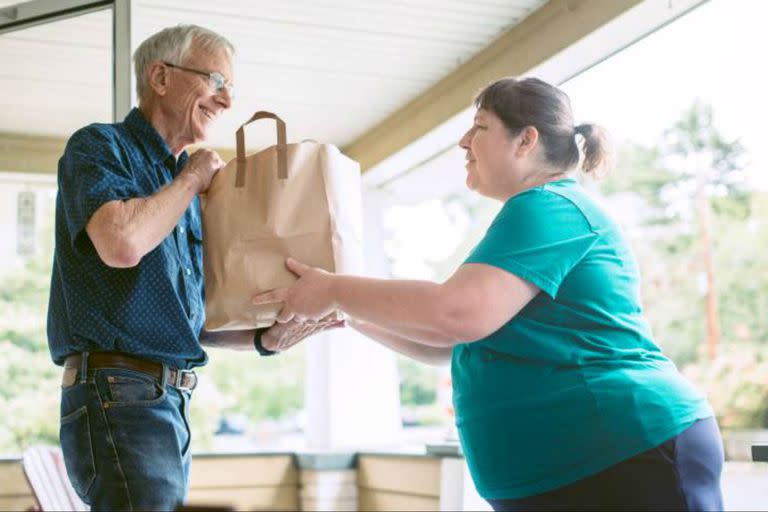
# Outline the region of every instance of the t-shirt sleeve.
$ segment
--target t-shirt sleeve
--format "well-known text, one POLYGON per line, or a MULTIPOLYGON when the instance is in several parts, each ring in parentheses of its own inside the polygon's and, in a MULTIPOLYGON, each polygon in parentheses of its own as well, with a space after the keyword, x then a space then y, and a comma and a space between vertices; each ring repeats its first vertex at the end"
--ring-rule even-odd
POLYGON ((125 157, 121 155, 120 148, 112 134, 93 126, 89 126, 73 134, 60 161, 58 178, 59 188, 59 197, 62 202, 64 218, 74 250, 82 250, 87 239, 85 228, 93 213, 106 203, 115 200, 125 200, 139 196, 138 189, 131 169, 125 157))
POLYGON ((534 284, 554 299, 562 283, 569 273, 584 257, 597 240, 597 236, 578 207, 566 198, 547 190, 535 189, 521 193, 509 199, 492 223, 486 234, 464 263, 483 263, 505 270, 534 284))

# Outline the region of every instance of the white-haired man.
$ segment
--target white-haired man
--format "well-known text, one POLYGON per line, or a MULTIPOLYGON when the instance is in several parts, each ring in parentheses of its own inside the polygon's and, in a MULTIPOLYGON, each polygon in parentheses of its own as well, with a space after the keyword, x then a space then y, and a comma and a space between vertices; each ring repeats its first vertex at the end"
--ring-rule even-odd
POLYGON ((139 103, 120 124, 92 124, 73 134, 59 163, 56 214, 56 244, 48 318, 49 346, 54 362, 65 366, 62 387, 60 438, 67 470, 76 492, 95 510, 172 510, 182 502, 186 494, 190 461, 189 401, 197 380, 192 368, 207 363, 201 343, 254 350, 254 331, 212 335, 202 331, 204 316, 200 208, 197 195, 206 191, 217 171, 225 164, 216 152, 202 148, 189 156, 184 148, 205 140, 211 124, 232 105, 233 45, 223 37, 199 26, 181 25, 163 30, 141 43, 134 56, 139 103))

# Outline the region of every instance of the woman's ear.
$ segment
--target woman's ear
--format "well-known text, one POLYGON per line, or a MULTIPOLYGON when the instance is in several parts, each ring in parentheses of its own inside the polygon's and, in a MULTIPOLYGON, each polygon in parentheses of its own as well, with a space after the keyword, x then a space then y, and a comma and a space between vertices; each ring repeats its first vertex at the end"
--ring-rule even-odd
POLYGON ((164 96, 167 92, 170 79, 170 75, 168 67, 159 61, 152 62, 147 70, 149 87, 159 96, 164 96))
POLYGON ((527 126, 522 129, 518 135, 518 146, 515 154, 519 157, 524 157, 530 154, 537 146, 539 138, 539 131, 533 126, 527 126))

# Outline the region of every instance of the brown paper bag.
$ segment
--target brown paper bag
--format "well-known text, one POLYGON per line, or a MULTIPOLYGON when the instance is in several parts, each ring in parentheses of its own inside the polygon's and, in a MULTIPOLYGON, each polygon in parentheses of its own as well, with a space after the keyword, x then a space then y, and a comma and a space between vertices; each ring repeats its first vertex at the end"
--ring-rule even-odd
POLYGON ((333 145, 310 142, 286 144, 286 125, 277 115, 267 112, 257 112, 236 131, 237 157, 218 172, 206 194, 201 197, 202 208, 206 322, 205 329, 211 331, 251 329, 273 325, 282 303, 254 306, 250 300, 254 294, 280 287, 290 286, 297 279, 285 266, 285 259, 290 256, 305 263, 338 273, 362 273, 362 223, 360 165, 344 155, 333 145), (275 119, 277 126, 277 145, 247 156, 245 152, 243 127, 253 121, 264 118, 275 119))

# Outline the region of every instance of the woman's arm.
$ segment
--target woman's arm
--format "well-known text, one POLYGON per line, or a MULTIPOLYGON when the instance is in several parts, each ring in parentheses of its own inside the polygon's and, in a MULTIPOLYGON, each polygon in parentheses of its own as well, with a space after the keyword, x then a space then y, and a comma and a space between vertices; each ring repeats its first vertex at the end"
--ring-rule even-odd
POLYGON ((401 354, 410 358, 429 365, 438 366, 443 366, 450 363, 452 354, 452 348, 448 347, 433 347, 424 345, 414 340, 405 338, 384 329, 378 326, 355 319, 349 319, 348 324, 360 333, 389 348, 401 354))
POLYGON ((390 281, 339 275, 332 278, 330 296, 341 310, 353 317, 375 324, 389 331, 434 347, 447 347, 484 338, 497 330, 517 314, 540 290, 535 285, 499 268, 482 264, 466 264, 461 266, 449 280, 442 284, 419 281, 390 281))
POLYGON ((338 308, 352 317, 381 327, 397 335, 434 347, 447 347, 484 338, 498 329, 517 314, 539 292, 539 288, 526 280, 499 268, 483 264, 463 264, 448 281, 442 284, 424 281, 390 280, 331 274, 289 259, 286 265, 300 278, 293 286, 260 294, 254 298, 254 302, 260 304, 284 301, 285 305, 278 318, 279 323, 294 319, 319 319, 338 308))

